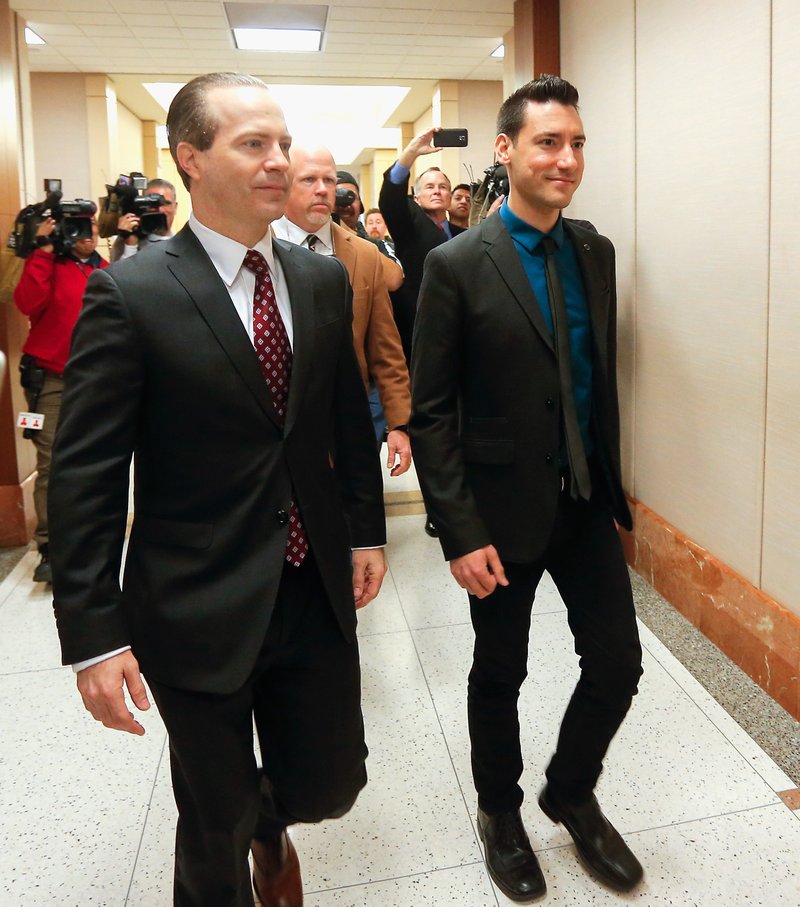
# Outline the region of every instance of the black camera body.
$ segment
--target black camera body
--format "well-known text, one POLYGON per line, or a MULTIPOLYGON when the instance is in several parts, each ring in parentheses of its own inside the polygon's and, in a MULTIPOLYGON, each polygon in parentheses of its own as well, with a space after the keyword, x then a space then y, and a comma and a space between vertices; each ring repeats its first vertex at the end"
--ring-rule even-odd
POLYGON ((336 189, 335 202, 335 207, 343 209, 351 206, 356 201, 356 193, 352 190, 339 187, 336 189))
POLYGON ((36 234, 38 227, 48 216, 53 218, 56 223, 55 229, 47 238, 46 244, 52 243, 55 254, 63 256, 69 254, 77 241, 92 237, 92 219, 98 209, 92 201, 85 199, 62 201, 61 180, 45 179, 46 199, 42 202, 27 206, 20 211, 15 220, 14 229, 9 238, 8 247, 14 250, 17 257, 27 258, 38 245, 36 234))
POLYGON ((507 169, 505 165, 496 162, 485 169, 483 180, 479 183, 472 183, 472 203, 469 221, 471 226, 478 224, 485 218, 490 207, 500 196, 509 197, 509 181, 507 169))
POLYGON ((158 209, 167 202, 161 194, 141 194, 146 186, 147 178, 137 171, 130 174, 121 174, 114 185, 107 185, 108 196, 101 200, 102 209, 99 221, 100 237, 107 238, 119 233, 118 226, 119 217, 125 214, 134 214, 139 220, 139 226, 131 233, 141 239, 155 233, 166 233, 168 228, 166 215, 158 209))

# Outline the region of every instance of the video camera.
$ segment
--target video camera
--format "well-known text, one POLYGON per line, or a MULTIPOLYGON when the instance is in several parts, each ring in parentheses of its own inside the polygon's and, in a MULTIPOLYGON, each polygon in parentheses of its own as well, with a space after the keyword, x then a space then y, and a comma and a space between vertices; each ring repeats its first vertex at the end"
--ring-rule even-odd
POLYGON ((15 219, 14 228, 8 240, 8 247, 14 250, 17 257, 26 259, 38 244, 36 234, 38 227, 47 217, 52 217, 56 222, 55 230, 47 237, 47 242, 53 244, 55 255, 68 255, 78 240, 92 238, 92 218, 98 209, 92 201, 85 199, 62 201, 61 179, 44 179, 45 200, 36 204, 27 206, 20 211, 15 219))
POLYGON ((498 197, 509 195, 509 181, 506 166, 496 162, 484 170, 484 179, 479 183, 472 183, 472 205, 470 215, 470 227, 480 223, 486 216, 488 210, 498 197))
POLYGON ((357 196, 353 190, 337 187, 335 198, 335 207, 343 209, 351 206, 355 201, 357 196))
POLYGON ((142 194, 146 188, 147 178, 140 172, 133 172, 129 174, 121 174, 114 185, 106 185, 109 194, 100 200, 101 210, 98 220, 100 237, 105 238, 118 234, 118 219, 125 214, 133 214, 139 218, 139 225, 132 233, 141 239, 155 233, 166 233, 168 228, 166 215, 158 210, 167 202, 161 194, 142 194))

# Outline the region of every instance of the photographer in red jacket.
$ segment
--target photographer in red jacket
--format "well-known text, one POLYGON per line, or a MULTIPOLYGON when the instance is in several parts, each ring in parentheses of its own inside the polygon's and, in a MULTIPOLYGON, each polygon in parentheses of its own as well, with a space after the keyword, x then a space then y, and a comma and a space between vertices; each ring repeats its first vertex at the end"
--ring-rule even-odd
POLYGON ((30 333, 24 345, 20 366, 21 378, 29 410, 44 415, 42 429, 28 432, 37 450, 37 477, 34 489, 34 501, 38 524, 34 536, 41 558, 33 576, 35 582, 51 582, 48 547, 47 492, 52 447, 63 393, 63 375, 70 348, 72 332, 81 310, 83 294, 90 272, 107 264, 96 251, 98 232, 96 221, 92 217, 92 233, 90 237, 75 240, 73 246, 57 255, 51 238, 57 222, 52 218, 46 218, 36 230, 36 247, 27 258, 18 284, 14 292, 14 301, 19 310, 30 318, 30 333))

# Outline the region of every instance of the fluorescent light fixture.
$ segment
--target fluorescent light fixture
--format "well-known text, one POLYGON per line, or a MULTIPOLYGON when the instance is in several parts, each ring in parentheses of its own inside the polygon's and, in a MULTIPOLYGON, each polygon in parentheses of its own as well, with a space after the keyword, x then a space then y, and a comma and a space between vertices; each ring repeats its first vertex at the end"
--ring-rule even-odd
POLYGON ((317 52, 321 50, 328 14, 328 5, 283 4, 279 3, 224 2, 224 9, 238 49, 277 52, 317 52))
POLYGON ((30 27, 26 26, 24 32, 26 44, 30 46, 33 45, 46 45, 46 41, 33 31, 30 27))
POLYGON ((317 30, 273 28, 232 28, 237 48, 243 50, 269 51, 276 52, 318 52, 321 46, 322 32, 317 30))
POLYGON ((505 46, 501 43, 490 55, 492 58, 499 59, 504 59, 505 53, 505 46))

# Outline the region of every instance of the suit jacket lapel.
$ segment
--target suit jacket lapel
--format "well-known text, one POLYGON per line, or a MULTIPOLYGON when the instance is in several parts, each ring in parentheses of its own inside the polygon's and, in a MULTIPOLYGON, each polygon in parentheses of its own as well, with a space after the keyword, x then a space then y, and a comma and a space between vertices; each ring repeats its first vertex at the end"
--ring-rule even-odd
POLYGON ((178 235, 170 241, 167 249, 169 269, 190 296, 202 317, 230 359, 233 365, 265 414, 280 428, 282 423, 276 411, 260 365, 251 342, 232 304, 227 288, 199 242, 189 227, 185 226, 178 235))
POLYGON ((483 221, 484 238, 487 253, 495 265, 500 276, 547 346, 555 353, 553 341, 535 295, 533 291, 512 239, 499 216, 493 216, 483 221))
POLYGON ((305 389, 309 383, 309 372, 312 364, 315 326, 314 309, 314 288, 308 272, 299 259, 303 254, 312 254, 288 242, 273 239, 273 251, 281 266, 287 285, 291 305, 293 329, 293 339, 292 348, 293 354, 291 379, 285 424, 285 434, 289 433, 296 419, 300 407, 305 389))
POLYGON ((331 233, 333 238, 334 248, 334 255, 342 261, 346 268, 349 275, 354 273, 356 262, 356 255, 354 250, 350 231, 332 222, 331 225, 331 233))
POLYGON ((608 368, 606 339, 610 309, 610 288, 601 266, 602 262, 597 257, 602 254, 599 246, 596 242, 597 234, 565 219, 564 228, 571 237, 577 260, 583 279, 586 298, 592 325, 592 330, 596 359, 605 376, 608 368))

